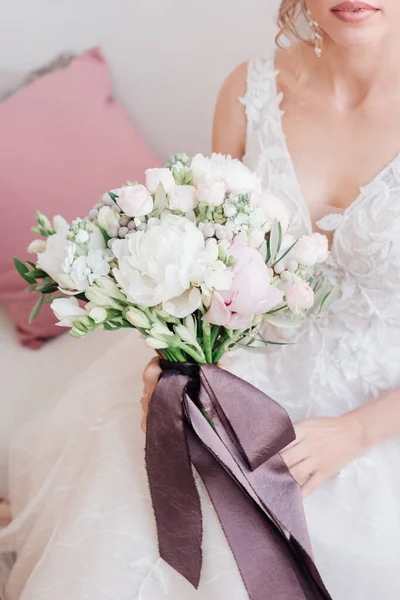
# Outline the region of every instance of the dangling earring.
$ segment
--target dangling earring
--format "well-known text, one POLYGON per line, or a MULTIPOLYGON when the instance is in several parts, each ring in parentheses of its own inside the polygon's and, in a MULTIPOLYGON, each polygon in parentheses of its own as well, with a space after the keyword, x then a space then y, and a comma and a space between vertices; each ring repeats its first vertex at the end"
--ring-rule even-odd
POLYGON ((306 11, 308 21, 312 31, 313 37, 314 48, 317 58, 321 58, 322 52, 322 44, 323 40, 321 28, 320 27, 313 17, 308 8, 306 11))

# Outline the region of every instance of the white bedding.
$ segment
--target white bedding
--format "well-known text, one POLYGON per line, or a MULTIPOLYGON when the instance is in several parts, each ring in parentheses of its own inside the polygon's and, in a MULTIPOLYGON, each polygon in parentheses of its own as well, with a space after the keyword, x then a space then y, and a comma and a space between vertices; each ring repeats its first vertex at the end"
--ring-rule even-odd
POLYGON ((70 381, 76 374, 81 372, 107 349, 127 335, 132 335, 132 361, 137 354, 143 362, 153 354, 135 332, 126 330, 111 333, 99 330, 82 340, 76 340, 67 333, 44 345, 42 349, 34 351, 22 347, 16 343, 12 325, 0 306, 0 366, 1 388, 0 403, 0 497, 7 497, 7 481, 8 445, 16 431, 26 420, 59 399, 68 386, 70 381))

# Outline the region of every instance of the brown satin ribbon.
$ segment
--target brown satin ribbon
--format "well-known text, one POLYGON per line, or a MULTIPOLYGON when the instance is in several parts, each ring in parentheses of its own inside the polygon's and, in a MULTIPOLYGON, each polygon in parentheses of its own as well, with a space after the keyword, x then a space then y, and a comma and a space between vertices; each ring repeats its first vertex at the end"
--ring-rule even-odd
POLYGON ((146 464, 159 541, 160 556, 197 588, 200 581, 202 558, 202 519, 200 501, 193 477, 192 462, 205 484, 235 558, 250 600, 331 600, 313 561, 300 492, 279 454, 295 437, 293 427, 287 414, 277 403, 249 384, 214 365, 173 364, 162 361, 163 374, 153 395, 148 416, 146 448, 146 464), (205 417, 204 411, 211 420, 212 427, 205 417))

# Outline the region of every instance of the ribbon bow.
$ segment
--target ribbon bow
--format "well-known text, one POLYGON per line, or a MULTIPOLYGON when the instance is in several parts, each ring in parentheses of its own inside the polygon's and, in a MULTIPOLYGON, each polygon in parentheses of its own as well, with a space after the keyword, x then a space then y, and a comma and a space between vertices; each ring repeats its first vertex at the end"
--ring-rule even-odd
POLYGON ((276 402, 251 385, 214 365, 202 366, 161 361, 163 372, 150 404, 147 427, 146 464, 159 541, 160 556, 195 587, 199 586, 202 562, 202 518, 200 502, 192 471, 192 463, 204 482, 235 558, 250 599, 251 600, 331 600, 313 561, 300 492, 279 454, 295 437, 293 427, 287 414, 276 402))

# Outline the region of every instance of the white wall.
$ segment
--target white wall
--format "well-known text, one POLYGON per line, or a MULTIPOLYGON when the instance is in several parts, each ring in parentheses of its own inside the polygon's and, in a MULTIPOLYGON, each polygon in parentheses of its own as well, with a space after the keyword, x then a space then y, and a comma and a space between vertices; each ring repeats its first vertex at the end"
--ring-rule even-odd
POLYGON ((0 0, 0 69, 29 69, 45 63, 58 53, 66 50, 81 51, 93 45, 101 45, 112 69, 115 90, 128 109, 130 114, 153 148, 163 158, 175 151, 186 151, 192 154, 199 151, 209 152, 213 106, 221 82, 234 66, 254 54, 268 52, 272 48, 274 31, 273 19, 278 0, 0 0))

